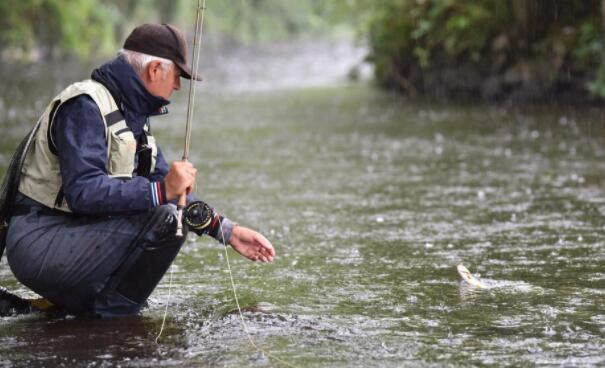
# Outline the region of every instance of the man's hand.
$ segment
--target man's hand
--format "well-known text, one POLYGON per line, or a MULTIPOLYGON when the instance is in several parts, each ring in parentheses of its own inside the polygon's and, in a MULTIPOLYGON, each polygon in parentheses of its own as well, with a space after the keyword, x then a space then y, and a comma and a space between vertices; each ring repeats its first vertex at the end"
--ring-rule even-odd
POLYGON ((233 229, 230 240, 230 243, 234 250, 243 256, 253 261, 270 262, 272 261, 275 254, 273 246, 262 234, 247 228, 237 225, 233 229))
POLYGON ((164 179, 166 190, 166 195, 169 201, 182 195, 181 194, 190 192, 195 183, 195 178, 198 170, 188 161, 176 161, 172 163, 169 171, 164 179))

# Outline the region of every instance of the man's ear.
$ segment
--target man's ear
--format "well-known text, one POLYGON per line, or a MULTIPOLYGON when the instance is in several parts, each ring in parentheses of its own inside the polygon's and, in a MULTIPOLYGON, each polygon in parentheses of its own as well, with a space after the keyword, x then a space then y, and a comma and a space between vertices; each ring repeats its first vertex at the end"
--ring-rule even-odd
POLYGON ((149 62, 147 69, 147 75, 149 79, 149 81, 154 82, 161 79, 162 75, 161 61, 156 60, 149 62))

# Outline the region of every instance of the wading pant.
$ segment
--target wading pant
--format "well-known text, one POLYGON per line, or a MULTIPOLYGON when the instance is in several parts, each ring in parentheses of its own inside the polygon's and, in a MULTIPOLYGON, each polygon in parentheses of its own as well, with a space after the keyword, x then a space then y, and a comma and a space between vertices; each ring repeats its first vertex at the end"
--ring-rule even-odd
MULTIPOLYGON (((38 206, 31 207, 23 206, 23 196, 17 214, 11 219, 7 240, 7 260, 16 278, 22 283, 55 304, 73 313, 92 312, 102 316, 116 316, 137 313, 163 276, 178 253, 186 237, 176 237, 176 207, 172 205, 163 205, 147 213, 132 216, 88 217, 61 213, 38 206)), ((25 203, 30 205, 31 201, 25 197, 25 203)))

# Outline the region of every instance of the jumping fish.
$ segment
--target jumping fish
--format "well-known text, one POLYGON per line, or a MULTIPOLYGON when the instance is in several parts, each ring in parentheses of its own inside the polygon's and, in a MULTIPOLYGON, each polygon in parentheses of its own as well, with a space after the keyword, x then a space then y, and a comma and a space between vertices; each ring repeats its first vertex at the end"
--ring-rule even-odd
POLYGON ((470 272, 462 263, 457 266, 457 270, 459 274, 464 281, 470 285, 475 287, 484 289, 488 287, 479 280, 473 276, 470 272))

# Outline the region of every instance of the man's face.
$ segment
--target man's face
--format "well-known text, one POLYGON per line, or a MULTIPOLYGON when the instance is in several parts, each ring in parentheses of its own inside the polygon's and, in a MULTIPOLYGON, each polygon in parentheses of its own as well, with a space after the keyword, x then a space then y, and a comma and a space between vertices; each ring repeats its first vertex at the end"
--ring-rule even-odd
POLYGON ((147 72, 143 81, 145 86, 150 93, 156 96, 162 97, 167 100, 169 100, 174 90, 180 90, 180 80, 181 70, 174 64, 170 67, 165 67, 159 62, 152 61, 148 66, 147 72))

